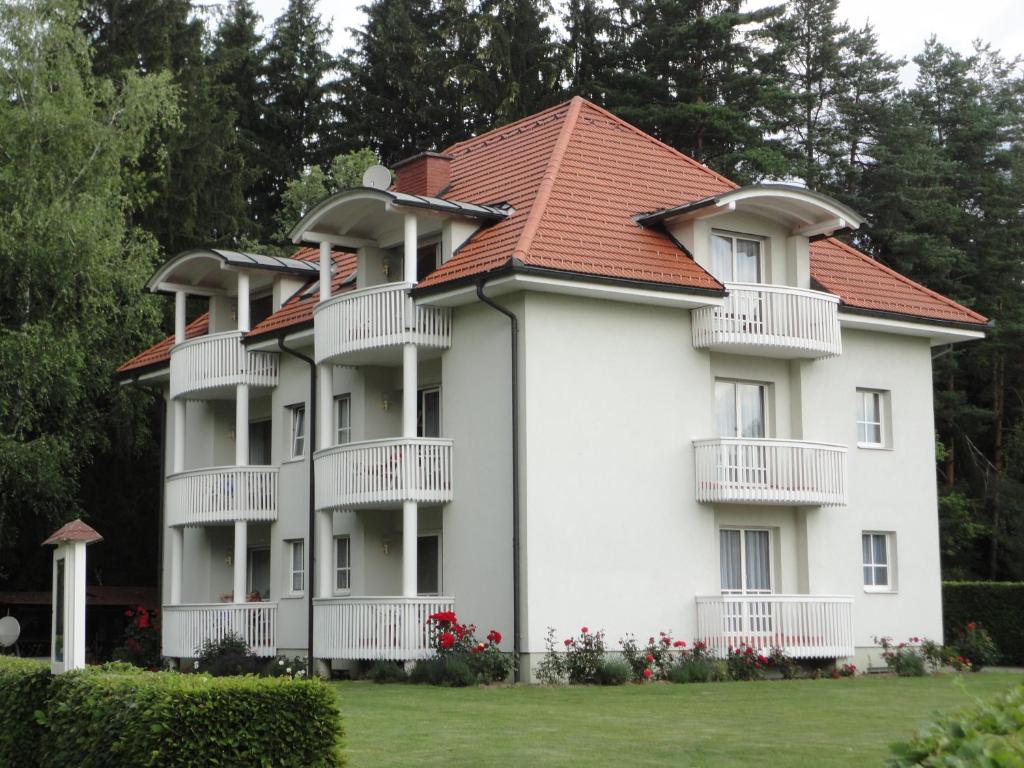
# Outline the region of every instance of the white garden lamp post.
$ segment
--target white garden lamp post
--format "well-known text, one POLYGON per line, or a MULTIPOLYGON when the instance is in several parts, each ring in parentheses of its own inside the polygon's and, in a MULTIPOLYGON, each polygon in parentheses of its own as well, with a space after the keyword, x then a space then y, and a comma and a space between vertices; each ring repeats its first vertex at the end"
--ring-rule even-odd
POLYGON ((86 546, 102 540, 102 536, 81 520, 74 520, 61 528, 44 541, 43 545, 56 545, 53 557, 53 587, 51 637, 51 670, 56 673, 83 668, 85 664, 85 614, 86 546))

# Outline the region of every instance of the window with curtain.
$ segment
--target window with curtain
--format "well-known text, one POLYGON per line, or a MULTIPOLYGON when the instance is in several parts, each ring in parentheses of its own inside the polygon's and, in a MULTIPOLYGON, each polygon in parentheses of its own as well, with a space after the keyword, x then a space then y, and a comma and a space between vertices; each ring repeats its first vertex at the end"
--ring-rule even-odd
POLYGON ((272 424, 270 419, 250 422, 249 429, 249 464, 255 466, 271 464, 271 446, 272 424))
POLYGON ((758 383, 735 381, 715 380, 716 414, 720 437, 738 437, 761 438, 766 437, 766 385, 758 383))
POLYGON ((862 447, 881 447, 885 446, 884 413, 887 393, 883 391, 857 389, 857 437, 858 445, 862 447))
POLYGON ((863 572, 864 586, 866 591, 890 591, 894 589, 892 547, 893 534, 885 532, 864 532, 862 536, 863 572))
POLYGON ((335 444, 340 445, 346 444, 351 442, 351 400, 350 395, 344 394, 335 398, 336 434, 335 444))
POLYGON ((350 536, 339 536, 335 538, 335 587, 336 591, 348 591, 351 587, 351 565, 350 536))
POLYGON ((293 540, 286 542, 288 555, 288 588, 291 594, 300 594, 304 591, 305 579, 304 540, 293 540))
POLYGON ((724 593, 768 593, 772 592, 771 583, 770 531, 763 529, 720 529, 720 556, 721 588, 724 593))
POLYGON ((712 236, 712 275, 723 282, 762 283, 762 243, 760 239, 715 232, 712 236))
POLYGON ((440 387, 431 387, 420 390, 418 394, 417 425, 417 433, 419 437, 440 437, 440 387))
POLYGON ((302 458, 304 455, 305 433, 305 405, 289 406, 291 427, 290 434, 290 458, 302 458))

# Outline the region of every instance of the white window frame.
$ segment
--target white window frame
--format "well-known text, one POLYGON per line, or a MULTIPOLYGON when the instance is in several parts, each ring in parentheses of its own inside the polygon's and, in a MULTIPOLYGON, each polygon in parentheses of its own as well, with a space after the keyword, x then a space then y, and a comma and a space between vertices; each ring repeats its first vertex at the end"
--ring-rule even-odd
MULTIPOLYGON (((253 573, 254 553, 259 552, 265 552, 270 553, 270 546, 258 546, 249 548, 247 554, 247 572, 246 581, 247 587, 246 592, 247 596, 253 592, 253 573)), ((269 596, 272 591, 272 582, 268 589, 268 597, 260 599, 270 600, 269 596)))
MULTIPOLYGON (((740 385, 756 387, 760 389, 764 439, 770 439, 773 434, 770 403, 772 382, 768 382, 727 378, 714 378, 712 391, 713 403, 713 411, 716 422, 718 417, 717 408, 717 388, 719 384, 732 386, 734 390, 734 417, 737 432, 742 432, 741 405, 738 388, 740 385)), ((739 438, 737 434, 731 435, 720 435, 720 437, 733 438, 739 438)), ((760 439, 758 438, 741 438, 745 439, 760 439)))
POLYGON ((339 535, 334 537, 333 555, 334 561, 334 594, 350 594, 352 586, 352 571, 351 538, 349 534, 339 535), (338 550, 339 544, 343 541, 345 542, 347 553, 347 566, 339 566, 338 550), (347 586, 339 586, 339 577, 343 574, 345 575, 347 586))
POLYGON ((443 415, 441 411, 442 404, 441 399, 441 389, 440 385, 431 385, 419 389, 417 395, 417 435, 423 437, 423 432, 425 432, 425 416, 426 412, 425 401, 426 394, 437 392, 437 403, 439 434, 440 436, 443 415))
POLYGON ((308 430, 306 407, 304 403, 288 406, 290 427, 289 428, 289 438, 288 457, 293 460, 304 458, 307 440, 308 430), (300 412, 302 416, 301 420, 302 428, 301 435, 297 430, 300 412))
MULTIPOLYGON (((768 564, 769 588, 767 592, 760 590, 748 590, 745 585, 741 590, 725 589, 720 586, 721 593, 725 595, 747 595, 774 594, 777 581, 775 571, 775 534, 772 528, 767 527, 749 526, 723 525, 719 527, 718 555, 721 559, 721 531, 737 531, 740 535, 740 550, 741 584, 747 585, 746 546, 746 532, 765 532, 768 536, 768 564)), ((721 580, 721 563, 719 563, 719 577, 721 580)))
POLYGON ((715 277, 726 282, 741 283, 749 281, 741 281, 737 279, 737 241, 741 240, 758 243, 758 265, 759 279, 758 284, 764 284, 767 280, 765 265, 766 237, 742 233, 717 230, 712 230, 710 242, 709 262, 712 267, 714 266, 714 238, 719 237, 729 240, 731 245, 731 265, 732 277, 728 279, 715 277))
POLYGON ((306 580, 306 566, 305 539, 300 539, 285 540, 287 557, 285 572, 287 576, 286 592, 290 596, 301 596, 305 594, 306 580), (301 548, 301 562, 299 568, 295 568, 296 548, 301 548), (296 577, 299 576, 300 589, 295 589, 296 577))
POLYGON ((894 532, 886 531, 869 530, 862 532, 861 541, 861 575, 864 591, 868 593, 893 593, 897 592, 896 577, 896 540, 894 532), (887 581, 886 585, 868 584, 864 576, 864 570, 869 566, 872 570, 872 579, 875 568, 882 567, 886 568, 887 581), (886 554, 886 564, 874 563, 874 537, 882 537, 885 542, 886 554), (865 561, 863 554, 864 537, 872 536, 872 545, 869 549, 870 553, 870 562, 865 561))
POLYGON ((347 392, 346 394, 339 395, 334 398, 335 426, 335 445, 343 445, 352 442, 352 421, 351 396, 347 392), (343 413, 346 417, 347 425, 342 426, 342 417, 343 413))
POLYGON ((889 392, 885 390, 865 388, 859 388, 855 391, 857 395, 856 410, 857 446, 861 448, 888 448, 887 432, 888 428, 886 413, 889 406, 889 392), (869 441, 860 439, 860 426, 865 424, 865 435, 867 435, 867 427, 873 427, 877 425, 879 438, 878 442, 869 441), (868 403, 877 398, 878 421, 868 421, 866 417, 868 403), (861 418, 862 408, 865 415, 865 419, 861 418))

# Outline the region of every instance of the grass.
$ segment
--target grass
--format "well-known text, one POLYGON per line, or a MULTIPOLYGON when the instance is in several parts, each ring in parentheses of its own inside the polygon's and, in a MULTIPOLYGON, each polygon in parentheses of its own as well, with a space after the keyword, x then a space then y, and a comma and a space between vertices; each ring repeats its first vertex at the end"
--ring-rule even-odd
POLYGON ((908 739, 917 726, 934 711, 951 711, 992 696, 1024 680, 1020 674, 993 671, 975 675, 902 678, 883 676, 836 680, 601 687, 544 688, 538 687, 451 689, 409 685, 344 682, 334 684, 346 720, 348 760, 351 768, 370 766, 486 766, 490 765, 561 766, 747 766, 758 764, 825 767, 879 765, 886 759, 890 742, 908 739))

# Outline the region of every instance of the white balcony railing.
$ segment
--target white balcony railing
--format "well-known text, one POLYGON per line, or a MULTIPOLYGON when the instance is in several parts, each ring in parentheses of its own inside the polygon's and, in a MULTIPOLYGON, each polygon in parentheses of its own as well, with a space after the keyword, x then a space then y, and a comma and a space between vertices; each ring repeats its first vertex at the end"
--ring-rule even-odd
POLYGON ((177 605, 166 605, 163 610, 162 621, 162 655, 175 658, 193 658, 206 640, 217 641, 229 633, 242 637, 248 644, 255 655, 264 657, 276 655, 276 624, 277 604, 272 602, 238 604, 228 603, 177 605))
POLYGON ((699 349, 718 349, 781 357, 824 357, 838 355, 842 352, 840 325, 838 318, 838 297, 818 291, 781 286, 745 283, 730 283, 726 285, 728 293, 722 306, 695 309, 692 313, 693 345, 699 349))
POLYGON ((389 283, 338 295, 318 304, 314 309, 314 326, 316 358, 318 363, 331 362, 350 362, 345 359, 357 353, 413 343, 421 347, 447 349, 451 343, 451 318, 449 309, 415 305, 409 295, 412 283, 389 283))
POLYGON ((197 398, 224 391, 239 384, 265 388, 276 386, 278 379, 278 353, 247 350, 241 342, 242 334, 239 330, 194 338, 172 347, 170 359, 170 394, 172 398, 187 396, 197 398))
POLYGON ((429 642, 428 617, 439 611, 454 611, 454 599, 449 597, 353 597, 314 600, 314 656, 318 658, 335 659, 390 660, 402 661, 428 658, 433 652, 429 642))
POLYGON ((275 522, 278 515, 278 468, 265 466, 230 466, 201 469, 168 476, 166 484, 166 513, 169 526, 196 526, 231 523, 236 521, 263 522, 275 522))
POLYGON ((344 444, 319 451, 314 454, 317 510, 388 505, 408 501, 423 503, 444 503, 452 500, 452 440, 437 438, 395 438, 344 444))
POLYGON ((847 504, 846 447, 841 445, 803 441, 749 438, 718 438, 694 441, 696 468, 696 497, 699 502, 783 505, 837 506, 847 504))
POLYGON ((748 645, 766 655, 774 647, 782 648, 789 656, 797 658, 840 658, 852 656, 854 652, 853 627, 853 596, 835 596, 762 594, 728 594, 697 598, 698 638, 704 641, 715 654, 722 657, 740 645, 748 645))

